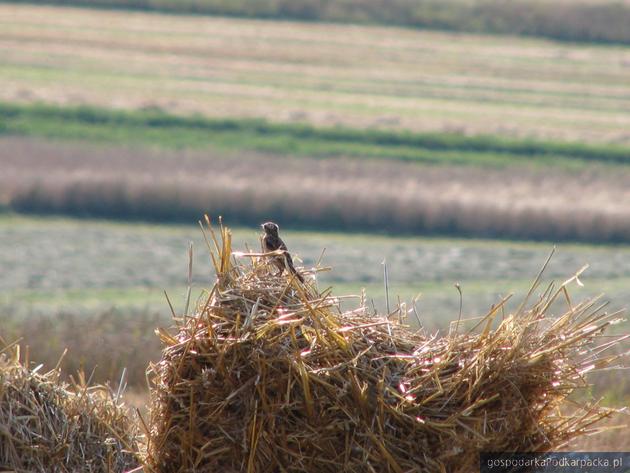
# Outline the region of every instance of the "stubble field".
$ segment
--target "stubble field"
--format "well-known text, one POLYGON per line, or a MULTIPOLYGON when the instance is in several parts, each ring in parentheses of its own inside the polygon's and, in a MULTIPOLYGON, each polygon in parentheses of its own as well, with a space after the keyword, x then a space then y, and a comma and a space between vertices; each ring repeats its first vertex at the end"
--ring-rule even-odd
POLYGON ((630 87, 627 80, 630 47, 579 45, 529 39, 415 31, 396 28, 280 22, 0 4, 0 98, 13 103, 0 104, 3 164, 5 169, 0 204, 18 211, 114 218, 188 221, 207 211, 237 216, 241 223, 270 217, 313 228, 531 239, 624 242, 630 233, 628 206, 630 143, 630 87), (58 104, 60 108, 24 105, 35 102, 58 104), (64 145, 49 140, 73 140, 80 144, 64 145), (130 114, 115 114, 110 108, 132 110, 130 114), (69 108, 83 105, 105 108, 69 108), (264 176, 270 185, 258 185, 264 176))
MULTIPOLYGON (((95 380, 116 379, 125 365, 140 404, 144 403, 144 368, 160 352, 153 328, 171 323, 162 290, 166 288, 177 311, 184 305, 188 241, 195 241, 193 298, 211 286, 213 277, 200 232, 193 223, 205 211, 224 214, 235 224, 236 246, 257 245, 258 224, 265 214, 302 227, 349 230, 353 233, 283 231, 291 250, 309 267, 325 251, 323 262, 334 269, 320 276, 319 287, 334 286, 336 294, 358 294, 364 287, 377 310, 385 307, 382 260, 387 260, 391 300, 416 298, 420 324, 434 332, 458 317, 460 299, 454 284, 462 286, 464 317, 483 314, 504 295, 514 292, 518 302, 554 244, 446 238, 386 236, 383 232, 429 233, 562 240, 616 241, 614 245, 561 244, 545 276, 560 282, 588 263, 583 288, 574 287, 573 301, 605 292, 613 310, 630 306, 629 194, 630 98, 630 47, 578 45, 543 40, 416 31, 394 28, 245 20, 0 4, 0 100, 10 104, 0 104, 0 207, 40 214, 28 217, 0 212, 0 337, 11 340, 22 336, 34 359, 54 365, 66 345, 70 350, 66 370, 97 368, 95 380), (195 114, 220 122, 183 124, 171 117, 195 114), (183 225, 109 222, 99 218, 187 222, 183 225), (121 119, 108 108, 137 111, 121 119), (29 107, 38 102, 60 105, 57 109, 29 107), (89 217, 82 220, 54 217, 52 213, 89 217), (103 108, 69 110, 62 107, 84 105, 103 108), (408 132, 435 132, 435 136, 404 135, 408 132), (476 141, 468 135, 489 135, 476 141)), ((618 373, 602 373, 592 391, 610 405, 628 405, 630 388, 618 373)), ((627 449, 627 436, 613 434, 594 442, 584 438, 582 448, 627 449)))
MULTIPOLYGON (((211 287, 214 277, 201 231, 193 225, 126 224, 102 221, 4 215, 0 220, 0 307, 1 337, 11 341, 21 337, 23 345, 28 345, 31 358, 54 366, 66 347, 70 351, 63 364, 68 373, 86 369, 96 381, 116 380, 125 366, 130 386, 127 401, 142 407, 146 401, 145 370, 149 361, 158 361, 160 347, 154 328, 171 326, 170 309, 162 291, 166 289, 176 312, 181 313, 184 307, 187 282, 187 247, 192 240, 194 251, 192 302, 211 287)), ((415 328, 420 325, 430 333, 445 329, 458 318, 460 299, 454 284, 459 283, 463 293, 462 318, 481 316, 507 294, 515 294, 506 310, 517 306, 554 245, 543 243, 514 243, 478 240, 414 238, 285 231, 283 237, 304 266, 311 267, 322 257, 322 264, 332 268, 318 277, 319 288, 333 286, 336 295, 357 295, 343 303, 355 307, 362 289, 366 290, 369 303, 382 313, 386 307, 382 260, 387 260, 391 304, 415 301, 416 313, 410 313, 408 322, 415 328)), ((545 275, 545 282, 562 282, 586 263, 592 265, 581 279, 585 287, 571 286, 571 304, 607 292, 602 301, 611 300, 611 312, 630 305, 630 251, 627 246, 566 245, 559 245, 545 275)), ((595 376, 592 394, 604 397, 604 403, 617 406, 629 403, 630 386, 613 371, 595 376)), ((622 450, 627 447, 627 439, 612 432, 602 437, 582 439, 574 448, 622 450)), ((236 249, 257 248, 259 229, 238 227, 233 230, 236 249)), ((560 302, 556 312, 565 311, 567 301, 560 302)), ((615 418, 610 425, 623 423, 625 418, 615 418)), ((627 322, 614 330, 627 331, 627 322)))
MULTIPOLYGON (((212 286, 214 277, 201 231, 194 225, 177 225, 131 224, 43 217, 3 216, 0 220, 0 265, 4 270, 0 276, 0 298, 4 320, 18 321, 25 317, 31 322, 60 313, 90 317, 112 310, 119 315, 136 313, 155 314, 161 322, 167 324, 170 310, 162 291, 166 289, 177 311, 182 311, 187 283, 187 252, 189 241, 194 243, 193 299, 212 286)), ((363 287, 377 310, 383 311, 386 305, 383 281, 383 259, 387 262, 391 305, 399 299, 409 302, 415 299, 421 324, 430 331, 446 328, 459 314, 459 296, 454 284, 459 283, 463 292, 463 314, 468 317, 482 315, 505 295, 515 293, 514 302, 506 307, 515 307, 553 248, 551 243, 502 243, 497 241, 391 237, 375 235, 284 231, 285 239, 304 266, 311 267, 322 257, 321 264, 332 268, 318 277, 319 288, 333 286, 337 295, 360 294, 363 287)), ((559 247, 545 275, 547 281, 562 282, 587 263, 590 267, 583 277, 584 288, 574 286, 576 300, 604 293, 612 301, 611 311, 630 306, 630 251, 627 246, 597 246, 566 244, 559 247)), ((257 248, 259 229, 252 226, 234 229, 235 249, 257 248)), ((416 327, 419 322, 414 315, 409 322, 416 327)))
POLYGON ((0 4, 0 100, 26 102, 41 101, 62 104, 92 104, 134 109, 156 107, 182 114, 198 113, 215 117, 252 117, 314 124, 456 132, 594 142, 630 144, 630 85, 627 80, 630 57, 628 47, 564 44, 543 40, 417 31, 395 28, 260 21, 20 5, 0 4))

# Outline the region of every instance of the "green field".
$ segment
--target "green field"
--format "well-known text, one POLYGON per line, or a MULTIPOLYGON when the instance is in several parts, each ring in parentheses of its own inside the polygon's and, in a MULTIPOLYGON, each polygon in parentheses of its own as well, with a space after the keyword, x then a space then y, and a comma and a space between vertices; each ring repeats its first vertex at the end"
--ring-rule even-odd
POLYGON ((593 163, 630 165, 630 146, 535 141, 491 136, 468 137, 452 133, 417 133, 389 130, 364 130, 341 127, 328 128, 289 124, 275 124, 262 120, 214 119, 199 117, 180 117, 157 111, 116 112, 110 110, 84 107, 20 106, 0 102, 0 134, 17 135, 124 145, 139 145, 177 149, 186 148, 201 149, 209 147, 234 151, 261 151, 277 154, 328 158, 335 157, 351 157, 389 159, 406 162, 504 167, 515 165, 551 165, 578 168, 593 163))
POLYGON ((196 113, 209 117, 266 119, 276 123, 307 123, 315 126, 389 129, 467 135, 497 135, 508 138, 628 145, 630 91, 625 64, 630 60, 629 47, 567 44, 543 40, 417 31, 395 28, 246 20, 23 5, 0 4, 0 100, 14 102, 44 102, 65 105, 89 105, 123 109, 161 109, 173 114, 188 115, 196 113))

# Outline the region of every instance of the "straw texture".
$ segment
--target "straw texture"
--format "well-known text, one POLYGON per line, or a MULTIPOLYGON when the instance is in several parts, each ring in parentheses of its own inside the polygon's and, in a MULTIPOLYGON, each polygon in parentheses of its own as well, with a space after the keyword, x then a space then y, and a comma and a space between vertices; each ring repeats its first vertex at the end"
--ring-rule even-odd
MULTIPOLYGON (((594 424, 612 412, 592 404, 572 406, 571 415, 563 415, 565 400, 574 389, 585 385, 584 373, 610 365, 617 357, 604 355, 619 339, 600 341, 600 335, 617 316, 604 314, 595 300, 576 305, 559 317, 548 316, 555 298, 566 296, 566 284, 542 291, 530 305, 526 300, 517 312, 494 321, 502 306, 496 307, 467 332, 457 324, 441 339, 370 314, 365 307, 343 313, 336 298, 318 291, 311 276, 305 286, 289 276, 276 277, 263 255, 234 257, 229 230, 222 227, 209 239, 218 279, 194 316, 179 318, 174 332, 158 331, 164 346, 162 360, 151 368, 153 384, 145 470, 160 473, 183 472, 462 472, 475 470, 481 451, 543 451, 559 448, 577 436, 594 431, 594 424)), ((538 278, 528 298, 533 299, 538 289, 538 278)), ((397 308, 397 315, 404 315, 405 306, 397 308)))
POLYGON ((0 471, 9 471, 17 473, 121 473, 139 465, 138 444, 138 432, 123 406, 116 402, 113 394, 104 386, 89 387, 82 378, 73 386, 60 382, 58 369, 44 374, 38 374, 38 368, 29 371, 20 361, 19 347, 6 347, 0 355, 0 471))

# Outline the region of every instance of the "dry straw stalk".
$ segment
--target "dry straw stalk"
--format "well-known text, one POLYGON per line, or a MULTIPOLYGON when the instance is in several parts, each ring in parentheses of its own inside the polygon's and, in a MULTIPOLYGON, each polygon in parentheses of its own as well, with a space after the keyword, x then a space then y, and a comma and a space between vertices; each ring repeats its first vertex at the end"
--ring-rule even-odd
POLYGON ((118 398, 106 386, 90 386, 82 376, 72 385, 61 382, 59 368, 39 375, 40 366, 31 370, 27 368, 28 358, 21 363, 19 346, 13 344, 0 350, 0 471, 9 471, 17 473, 116 473, 128 470, 139 464, 139 433, 118 398))
MULTIPOLYGON (((409 329, 384 317, 371 316, 365 307, 342 313, 338 301, 328 292, 319 293, 313 280, 304 285, 287 275, 273 276, 264 256, 234 257, 229 230, 221 225, 218 236, 210 227, 212 256, 217 276, 216 283, 194 316, 178 319, 175 333, 159 331, 164 346, 162 360, 152 367, 153 383, 146 472, 461 472, 474 471, 481 451, 545 451, 562 447, 575 437, 596 431, 595 424, 612 413, 594 403, 572 406, 570 415, 564 414, 568 394, 586 384, 585 373, 611 365, 617 358, 606 351, 621 341, 600 338, 604 330, 619 317, 605 314, 594 300, 576 304, 557 319, 548 315, 553 302, 565 293, 567 282, 555 290, 552 285, 527 307, 527 302, 514 314, 492 323, 501 307, 497 306, 471 330, 461 333, 455 327, 442 339, 409 329)), ((527 298, 533 298, 540 281, 539 277, 527 298)))

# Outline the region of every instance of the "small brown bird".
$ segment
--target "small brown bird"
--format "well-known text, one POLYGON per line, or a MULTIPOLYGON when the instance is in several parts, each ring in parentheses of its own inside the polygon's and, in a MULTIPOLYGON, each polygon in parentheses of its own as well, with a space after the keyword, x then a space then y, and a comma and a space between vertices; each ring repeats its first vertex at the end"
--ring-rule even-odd
POLYGON ((304 278, 295 268, 293 264, 292 258, 285 244, 279 236, 278 234, 279 226, 272 222, 267 222, 261 225, 264 231, 263 240, 263 247, 265 252, 272 252, 278 250, 282 250, 284 255, 275 257, 272 259, 272 263, 279 269, 278 275, 282 274, 285 268, 286 268, 300 280, 300 282, 304 283, 304 278))

